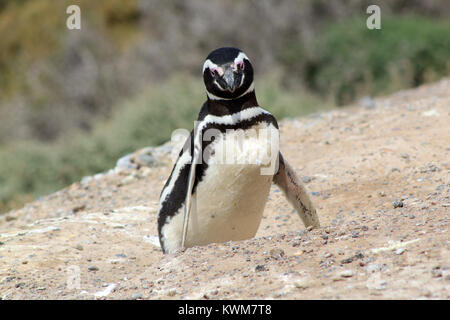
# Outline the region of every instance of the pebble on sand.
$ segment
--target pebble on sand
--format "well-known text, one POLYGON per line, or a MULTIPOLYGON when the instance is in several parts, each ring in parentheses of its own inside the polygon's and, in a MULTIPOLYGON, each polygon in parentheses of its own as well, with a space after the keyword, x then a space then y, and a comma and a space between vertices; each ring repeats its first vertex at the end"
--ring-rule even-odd
POLYGON ((352 277, 354 274, 352 270, 345 270, 339 273, 340 277, 347 278, 352 277))
POLYGON ((142 293, 136 293, 132 295, 131 298, 133 300, 142 299, 143 296, 142 293))
POLYGON ((403 205, 404 205, 402 201, 395 200, 393 203, 393 207, 396 208, 403 207, 403 205))
POLYGON ((258 265, 255 267, 255 271, 259 272, 260 271, 265 271, 267 270, 265 266, 266 265, 258 265))

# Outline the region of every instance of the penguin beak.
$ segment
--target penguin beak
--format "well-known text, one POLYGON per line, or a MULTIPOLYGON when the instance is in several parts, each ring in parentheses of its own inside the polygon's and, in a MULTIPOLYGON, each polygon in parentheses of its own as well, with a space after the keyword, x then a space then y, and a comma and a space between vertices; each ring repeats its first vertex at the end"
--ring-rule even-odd
POLYGON ((229 67, 230 68, 226 68, 223 75, 223 79, 224 79, 227 85, 227 90, 231 92, 232 93, 234 92, 237 86, 236 85, 235 80, 235 76, 233 68, 229 67))

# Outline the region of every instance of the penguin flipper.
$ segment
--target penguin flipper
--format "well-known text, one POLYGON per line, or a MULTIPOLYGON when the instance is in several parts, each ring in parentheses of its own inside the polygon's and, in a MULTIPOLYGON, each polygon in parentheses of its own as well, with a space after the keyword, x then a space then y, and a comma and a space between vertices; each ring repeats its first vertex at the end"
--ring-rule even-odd
POLYGON ((316 227, 320 227, 319 219, 315 208, 305 188, 296 174, 294 170, 284 158, 279 151, 279 165, 278 172, 274 175, 273 182, 282 190, 289 202, 293 205, 300 217, 306 227, 311 226, 316 227))

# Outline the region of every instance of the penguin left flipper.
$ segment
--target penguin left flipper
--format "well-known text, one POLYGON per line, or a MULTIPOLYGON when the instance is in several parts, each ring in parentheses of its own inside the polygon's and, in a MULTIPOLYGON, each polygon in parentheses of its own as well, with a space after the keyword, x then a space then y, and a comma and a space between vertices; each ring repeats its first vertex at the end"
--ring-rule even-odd
POLYGON ((279 151, 279 164, 278 171, 274 176, 273 181, 284 193, 289 202, 293 205, 300 217, 306 227, 311 226, 316 227, 320 227, 319 219, 315 208, 311 201, 305 188, 296 174, 294 170, 279 151))

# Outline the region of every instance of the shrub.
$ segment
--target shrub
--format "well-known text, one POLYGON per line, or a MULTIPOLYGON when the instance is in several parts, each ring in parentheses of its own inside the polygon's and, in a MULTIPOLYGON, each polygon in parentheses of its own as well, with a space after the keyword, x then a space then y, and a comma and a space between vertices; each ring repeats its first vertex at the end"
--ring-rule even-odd
POLYGON ((315 41, 311 50, 307 51, 301 43, 295 43, 289 46, 283 56, 284 63, 290 69, 311 88, 318 92, 332 96, 339 105, 351 102, 356 96, 367 95, 386 94, 400 89, 415 86, 426 82, 435 80, 450 73, 450 23, 446 21, 436 21, 426 18, 416 16, 382 17, 381 30, 368 30, 364 19, 353 19, 341 23, 329 25, 315 41))

